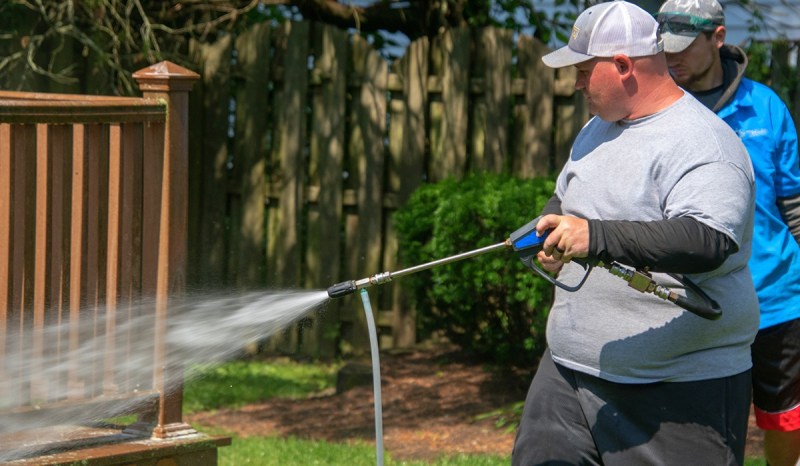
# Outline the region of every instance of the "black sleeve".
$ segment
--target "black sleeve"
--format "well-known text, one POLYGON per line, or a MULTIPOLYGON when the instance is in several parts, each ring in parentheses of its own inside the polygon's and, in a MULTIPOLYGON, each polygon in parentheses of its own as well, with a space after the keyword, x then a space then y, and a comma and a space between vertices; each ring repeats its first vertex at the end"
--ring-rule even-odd
POLYGON ((561 202, 559 198, 554 194, 548 201, 542 210, 540 215, 554 214, 558 215, 562 215, 561 202))
POLYGON ((782 198, 778 199, 778 207, 784 221, 797 242, 800 243, 800 195, 799 195, 788 198, 782 198))
POLYGON ((689 217, 682 217, 672 219, 645 222, 639 221, 611 221, 589 220, 589 233, 590 237, 589 256, 607 263, 614 261, 637 268, 646 267, 655 272, 688 273, 699 273, 711 271, 719 267, 727 257, 738 250, 738 246, 725 234, 689 217))

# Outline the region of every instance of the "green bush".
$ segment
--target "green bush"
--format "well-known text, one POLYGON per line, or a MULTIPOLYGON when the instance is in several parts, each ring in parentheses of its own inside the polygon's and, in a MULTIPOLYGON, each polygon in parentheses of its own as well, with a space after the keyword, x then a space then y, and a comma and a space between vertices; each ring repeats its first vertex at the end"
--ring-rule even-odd
MULTIPOLYGON (((552 286, 524 266, 513 252, 502 250, 436 267, 404 278, 401 285, 409 288, 416 302, 419 334, 423 337, 440 330, 455 344, 497 363, 527 367, 538 358, 544 347, 544 328, 552 297, 552 286)), ((448 179, 438 183, 424 185, 413 194, 408 202, 395 213, 394 220, 400 243, 400 261, 407 267, 502 242, 514 231, 537 216, 554 191, 554 182, 550 179, 523 180, 497 174, 477 174, 462 180, 448 179)))

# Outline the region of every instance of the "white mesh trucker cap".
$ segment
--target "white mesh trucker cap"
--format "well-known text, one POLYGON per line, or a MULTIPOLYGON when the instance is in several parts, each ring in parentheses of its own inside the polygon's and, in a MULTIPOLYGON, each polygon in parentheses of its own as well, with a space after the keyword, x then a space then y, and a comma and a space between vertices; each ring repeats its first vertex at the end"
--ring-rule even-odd
POLYGON ((652 56, 663 50, 663 46, 657 34, 658 24, 654 17, 638 6, 621 0, 616 0, 595 5, 582 12, 575 21, 568 44, 542 57, 543 63, 552 68, 559 68, 574 65, 598 57, 611 57, 620 53, 631 57, 652 56))

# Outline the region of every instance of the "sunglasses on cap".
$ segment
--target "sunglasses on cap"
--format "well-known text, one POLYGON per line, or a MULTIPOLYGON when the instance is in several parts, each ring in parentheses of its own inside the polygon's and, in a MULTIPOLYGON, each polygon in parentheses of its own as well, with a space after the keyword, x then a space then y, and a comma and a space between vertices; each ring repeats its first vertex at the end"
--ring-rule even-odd
POLYGON ((712 31, 723 23, 715 20, 697 17, 692 15, 677 13, 660 13, 655 17, 659 25, 658 30, 659 34, 670 32, 678 35, 695 36, 704 31, 712 31))

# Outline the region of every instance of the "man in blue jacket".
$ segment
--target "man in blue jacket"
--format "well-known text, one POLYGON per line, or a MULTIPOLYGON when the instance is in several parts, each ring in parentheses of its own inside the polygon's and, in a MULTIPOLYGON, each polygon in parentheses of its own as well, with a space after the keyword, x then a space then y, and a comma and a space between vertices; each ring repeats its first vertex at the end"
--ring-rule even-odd
POLYGON ((741 48, 725 44, 724 12, 717 0, 669 0, 661 6, 657 17, 670 71, 675 81, 723 119, 735 130, 748 150, 756 176, 756 208, 752 254, 749 264, 757 292, 761 314, 760 330, 752 347, 753 367, 753 400, 758 426, 765 430, 765 457, 771 466, 796 465, 800 459, 800 245, 800 170, 796 130, 788 109, 776 94, 766 86, 743 77, 748 59, 741 48))

